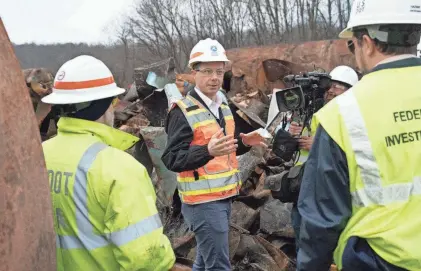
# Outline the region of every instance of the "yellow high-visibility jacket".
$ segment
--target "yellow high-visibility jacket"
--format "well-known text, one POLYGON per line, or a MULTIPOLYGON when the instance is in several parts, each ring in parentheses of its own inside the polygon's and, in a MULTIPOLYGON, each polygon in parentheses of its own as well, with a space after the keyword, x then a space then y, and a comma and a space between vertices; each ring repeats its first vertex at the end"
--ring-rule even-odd
POLYGON ((100 123, 72 118, 62 117, 58 123, 58 135, 42 144, 49 178, 57 245, 57 270, 75 271, 136 270, 170 270, 175 262, 175 256, 168 239, 163 233, 163 227, 155 205, 156 195, 149 176, 145 168, 127 153, 123 151, 134 145, 139 139, 131 135, 100 123))
POLYGON ((362 80, 351 89, 333 100, 315 115, 318 120, 328 134, 340 147, 346 155, 349 174, 349 187, 352 198, 352 215, 341 234, 335 253, 335 262, 342 270, 342 258, 349 239, 355 236, 366 240, 375 253, 391 264, 407 270, 421 270, 421 217, 419 213, 421 205, 421 100, 421 60, 414 58, 398 61, 396 67, 379 69, 364 76, 362 80))
MULTIPOLYGON (((317 128, 319 124, 317 120, 313 115, 310 126, 311 130, 311 131, 305 127, 304 127, 303 131, 302 136, 309 136, 307 137, 313 136, 315 135, 317 128)), ((308 160, 309 151, 303 150, 305 149, 300 149, 300 156, 298 162, 295 164, 297 165, 301 165, 308 160)))

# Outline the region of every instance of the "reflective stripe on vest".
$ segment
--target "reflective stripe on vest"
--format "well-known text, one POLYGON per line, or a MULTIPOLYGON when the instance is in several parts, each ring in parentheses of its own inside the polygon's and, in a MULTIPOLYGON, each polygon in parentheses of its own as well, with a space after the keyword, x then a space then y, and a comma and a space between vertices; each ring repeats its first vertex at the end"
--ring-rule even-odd
POLYGON ((158 214, 153 215, 127 227, 109 234, 100 235, 94 234, 94 227, 90 221, 87 203, 88 199, 87 190, 88 182, 87 175, 90 168, 99 153, 108 146, 102 143, 95 143, 86 150, 81 159, 78 165, 75 178, 73 198, 75 205, 75 213, 77 229, 77 236, 67 236, 57 235, 56 240, 57 248, 68 249, 84 249, 91 250, 107 246, 114 243, 117 246, 121 246, 162 227, 162 223, 158 214))
POLYGON ((408 201, 411 195, 421 195, 421 177, 416 177, 409 183, 394 184, 383 187, 380 172, 371 145, 366 129, 364 120, 361 114, 358 103, 353 91, 349 91, 336 98, 338 106, 350 139, 352 149, 355 154, 356 161, 361 173, 361 179, 365 187, 352 193, 352 201, 354 206, 385 205, 393 202, 402 201, 408 201))
MULTIPOLYGON (((178 188, 181 200, 185 203, 196 204, 218 200, 238 195, 239 188, 241 183, 238 173, 238 163, 235 152, 225 156, 216 157, 207 163, 206 165, 195 170, 178 173, 178 188)), ((206 145, 214 133, 217 133, 220 126, 215 117, 199 102, 189 95, 183 99, 176 102, 185 116, 193 132, 193 138, 192 145, 206 145)), ((220 107, 225 121, 225 130, 226 134, 234 134, 234 120, 230 108, 223 103, 220 107)))
MULTIPOLYGON (((201 126, 205 126, 212 122, 216 121, 208 110, 197 104, 191 97, 187 96, 182 102, 178 102, 177 104, 182 107, 184 113, 185 112, 186 118, 190 126, 193 130, 201 126), (196 109, 191 112, 185 110, 194 106, 198 106, 203 108, 196 109)), ((221 110, 225 120, 232 120, 233 118, 232 114, 228 106, 224 104, 221 104, 221 110)))
POLYGON ((201 180, 189 182, 179 182, 178 189, 183 192, 195 191, 198 190, 211 189, 215 188, 215 189, 223 187, 230 185, 236 184, 238 181, 235 174, 228 177, 222 178, 214 179, 210 182, 207 180, 201 180), (212 185, 209 184, 211 183, 212 185))

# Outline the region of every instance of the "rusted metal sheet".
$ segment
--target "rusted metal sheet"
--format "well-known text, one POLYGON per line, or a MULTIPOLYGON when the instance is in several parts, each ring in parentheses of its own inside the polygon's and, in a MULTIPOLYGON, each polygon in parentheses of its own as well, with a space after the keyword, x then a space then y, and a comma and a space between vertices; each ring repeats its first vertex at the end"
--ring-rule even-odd
POLYGON ((41 100, 44 97, 52 92, 53 83, 54 79, 54 74, 49 70, 45 68, 33 68, 31 69, 27 69, 23 70, 24 75, 26 84, 27 84, 31 99, 33 103, 34 109, 36 109, 37 105, 41 100))
POLYGON ((254 236, 255 240, 256 240, 262 245, 263 245, 268 252, 269 254, 274 260, 277 264, 279 266, 280 270, 283 270, 289 266, 291 261, 290 260, 287 255, 286 255, 266 240, 263 238, 259 236, 254 236))
POLYGON ((230 98, 230 100, 238 109, 237 114, 252 126, 257 129, 259 128, 263 128, 266 126, 267 118, 267 114, 270 106, 262 102, 261 99, 251 98, 240 94, 230 98))
POLYGON ((252 92, 259 89, 265 93, 270 94, 273 88, 284 88, 283 80, 273 80, 280 78, 288 74, 314 70, 316 68, 321 68, 327 71, 331 71, 335 67, 339 65, 347 65, 356 69, 355 59, 349 51, 345 40, 325 40, 292 44, 280 44, 268 46, 231 49, 227 51, 227 56, 231 62, 231 69, 233 76, 231 83, 231 91, 236 92, 252 92))
POLYGON ((39 270, 52 271, 56 269, 55 256, 56 252, 55 245, 55 236, 53 226, 51 202, 47 174, 41 146, 41 140, 29 94, 25 82, 23 74, 1 19, 0 20, 0 138, 0 231, 0 271, 35 271, 39 270))

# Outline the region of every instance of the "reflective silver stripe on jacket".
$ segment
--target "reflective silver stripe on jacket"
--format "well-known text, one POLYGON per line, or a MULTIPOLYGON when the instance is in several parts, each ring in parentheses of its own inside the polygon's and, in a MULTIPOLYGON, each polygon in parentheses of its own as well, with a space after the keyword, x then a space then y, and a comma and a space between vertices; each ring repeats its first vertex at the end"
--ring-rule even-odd
POLYGON ((99 153, 108 146, 102 143, 95 143, 86 150, 81 159, 78 165, 75 177, 73 196, 75 204, 75 213, 77 229, 77 236, 67 236, 57 235, 56 242, 58 247, 64 249, 84 249, 91 250, 107 246, 111 243, 120 246, 125 244, 162 227, 161 221, 159 215, 155 214, 125 228, 107 235, 98 235, 94 233, 94 227, 89 219, 89 214, 87 204, 88 199, 87 190, 88 182, 87 175, 90 168, 99 153))
POLYGON ((182 192, 191 191, 203 190, 216 188, 223 187, 234 184, 238 183, 239 181, 237 174, 234 174, 234 175, 227 177, 215 179, 207 180, 200 180, 192 182, 178 182, 178 190, 182 192))
MULTIPOLYGON (((216 120, 212 113, 203 106, 202 105, 198 105, 191 100, 189 99, 195 99, 192 97, 188 97, 190 98, 184 98, 179 101, 184 104, 187 108, 195 106, 199 106, 199 108, 189 112, 193 112, 196 110, 204 109, 204 111, 202 112, 197 113, 189 115, 187 111, 183 108, 181 108, 192 130, 194 130, 194 126, 195 124, 200 122, 212 120, 216 120)), ((222 104, 221 106, 221 110, 224 117, 227 117, 232 116, 232 113, 229 107, 229 106, 222 104)))
POLYGON ((361 178, 365 188, 352 192, 352 201, 355 206, 384 205, 398 201, 408 201, 411 195, 421 195, 421 177, 415 177, 412 182, 393 184, 383 187, 381 175, 368 135, 364 120, 359 107, 358 102, 352 90, 350 90, 336 98, 338 106, 346 128, 348 132, 352 149, 355 155, 357 165, 361 173, 361 178))

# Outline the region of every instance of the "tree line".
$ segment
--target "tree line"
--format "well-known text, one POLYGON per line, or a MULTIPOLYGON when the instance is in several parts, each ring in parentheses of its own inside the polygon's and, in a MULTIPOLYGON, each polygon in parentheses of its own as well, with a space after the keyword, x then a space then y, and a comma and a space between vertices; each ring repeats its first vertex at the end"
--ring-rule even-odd
POLYGON ((211 0, 140 0, 136 3, 134 14, 126 17, 123 24, 118 27, 117 33, 123 45, 130 42, 142 45, 149 53, 162 59, 171 56, 175 58, 176 68, 181 71, 185 69, 189 54, 193 46, 201 39, 209 37, 218 39, 226 49, 251 46, 259 46, 280 43, 300 42, 312 40, 334 39, 342 29, 346 27, 351 7, 351 0, 211 0))
POLYGON ((69 44, 41 45, 31 44, 15 45, 15 50, 23 68, 42 66, 56 71, 65 61, 79 54, 84 53, 90 54, 103 60, 111 69, 120 85, 125 86, 132 82, 133 68, 149 64, 170 57, 174 58, 177 72, 186 71, 190 51, 199 40, 209 37, 217 40, 227 49, 242 47, 259 46, 282 43, 303 42, 313 40, 336 39, 340 31, 346 27, 352 4, 351 0, 172 0, 136 0, 132 12, 123 17, 119 24, 114 24, 108 28, 109 34, 116 38, 115 43, 106 45, 69 44))

